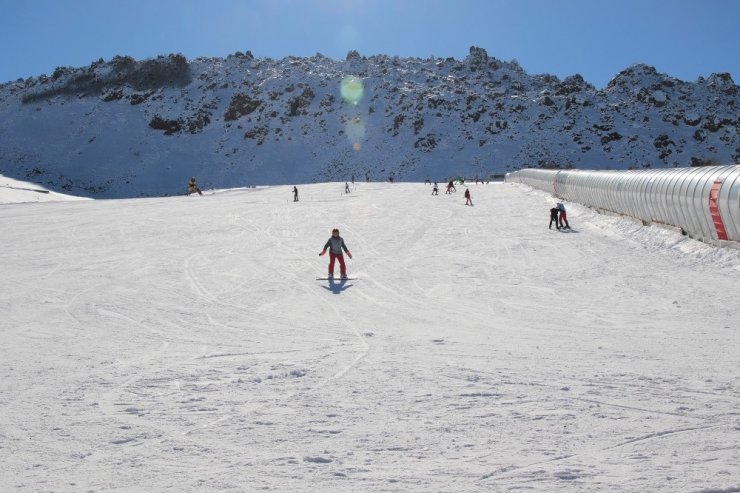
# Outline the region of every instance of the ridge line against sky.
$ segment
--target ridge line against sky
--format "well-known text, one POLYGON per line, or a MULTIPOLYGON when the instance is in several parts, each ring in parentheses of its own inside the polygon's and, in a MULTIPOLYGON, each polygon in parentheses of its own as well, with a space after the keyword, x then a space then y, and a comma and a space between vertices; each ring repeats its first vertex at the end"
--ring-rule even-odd
POLYGON ((689 82, 719 72, 729 72, 737 84, 740 80, 740 0, 621 0, 617 2, 602 0, 335 0, 133 0, 123 3, 110 0, 30 0, 23 2, 0 0, 0 83, 52 73, 57 66, 84 67, 101 58, 109 60, 116 55, 128 55, 140 60, 170 53, 181 53, 189 59, 200 57, 224 57, 237 51, 251 51, 255 57, 284 58, 290 56, 306 57, 320 53, 332 59, 344 59, 348 51, 356 50, 363 56, 380 55, 427 58, 432 57, 464 59, 471 45, 484 48, 490 56, 506 61, 517 60, 528 74, 550 73, 561 78, 578 73, 598 88, 603 88, 613 76, 634 63, 653 65, 658 71, 689 82))

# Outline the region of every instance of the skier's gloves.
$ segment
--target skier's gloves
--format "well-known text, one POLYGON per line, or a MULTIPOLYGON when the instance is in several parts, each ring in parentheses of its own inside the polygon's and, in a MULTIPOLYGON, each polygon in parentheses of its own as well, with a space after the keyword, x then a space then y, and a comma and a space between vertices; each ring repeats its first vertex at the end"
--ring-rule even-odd
POLYGON ((325 255, 326 251, 325 250, 321 252, 320 251, 319 256, 321 256, 325 255))
POLYGON ((347 254, 350 259, 352 259, 352 255, 351 252, 348 251, 347 254))

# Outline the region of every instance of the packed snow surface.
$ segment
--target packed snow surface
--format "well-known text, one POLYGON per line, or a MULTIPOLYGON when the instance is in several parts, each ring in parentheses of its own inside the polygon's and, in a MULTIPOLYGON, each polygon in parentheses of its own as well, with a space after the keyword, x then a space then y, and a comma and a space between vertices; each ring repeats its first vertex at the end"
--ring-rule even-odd
POLYGON ((567 203, 572 231, 547 230, 553 197, 518 184, 470 184, 474 206, 464 206, 463 185, 454 194, 431 196, 431 186, 418 183, 359 183, 346 195, 343 182, 299 186, 300 201, 294 204, 290 186, 208 191, 203 196, 1 205, 0 265, 0 491, 133 491, 594 492, 740 492, 740 250, 712 248, 663 229, 653 228, 567 203), (317 255, 336 226, 354 255, 348 263, 353 282, 325 281, 327 258, 317 255))
POLYGON ((0 175, 0 204, 32 202, 66 201, 71 200, 89 200, 89 199, 53 192, 42 186, 29 182, 22 181, 0 175))

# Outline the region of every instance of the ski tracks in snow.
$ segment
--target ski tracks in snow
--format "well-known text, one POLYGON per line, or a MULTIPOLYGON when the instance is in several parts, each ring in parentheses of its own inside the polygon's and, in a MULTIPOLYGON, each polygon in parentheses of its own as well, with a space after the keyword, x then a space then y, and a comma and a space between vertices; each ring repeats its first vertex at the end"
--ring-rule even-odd
MULTIPOLYGON (((313 268, 313 263, 305 259, 294 266, 290 271, 281 273, 281 279, 292 286, 297 287, 333 312, 336 319, 349 332, 353 335, 359 348, 349 363, 344 365, 330 375, 324 377, 316 383, 300 390, 281 395, 278 399, 284 403, 291 403, 301 396, 309 396, 314 393, 341 378, 357 366, 370 350, 370 346, 361 332, 341 311, 336 300, 327 299, 324 292, 318 292, 315 283, 304 280, 306 271, 313 268)), ((263 227, 257 227, 249 218, 240 218, 236 225, 247 229, 254 233, 263 235, 268 243, 272 243, 276 246, 267 250, 270 259, 276 259, 277 251, 290 253, 295 258, 303 258, 307 253, 294 248, 275 232, 289 223, 286 212, 281 208, 273 214, 273 219, 263 227)), ((191 288, 204 303, 249 313, 249 307, 224 301, 224 297, 214 294, 205 286, 198 273, 197 265, 203 254, 197 253, 185 259, 184 272, 191 288)), ((245 403, 232 406, 231 412, 184 432, 189 437, 237 417, 243 418, 245 412, 257 416, 262 410, 275 407, 278 403, 271 401, 260 404, 245 403)), ((247 287, 247 282, 237 284, 238 288, 247 287)), ((210 322, 217 323, 213 318, 209 316, 210 322)), ((232 293, 229 297, 234 298, 236 294, 232 293)), ((275 262, 280 263, 279 257, 275 262)))
MULTIPOLYGON (((283 204, 288 188, 191 199, 94 204, 96 213, 81 210, 80 236, 90 230, 88 251, 61 232, 56 244, 75 262, 71 268, 9 229, 9 273, 19 279, 20 297, 7 297, 6 306, 17 305, 14 321, 33 325, 28 334, 8 324, 7 395, 2 446, 17 484, 32 489, 165 489, 175 483, 180 490, 383 491, 660 491, 729 493, 737 471, 737 382, 730 309, 716 313, 704 300, 736 307, 728 292, 734 278, 683 264, 616 238, 604 239, 593 215, 572 214, 582 233, 565 235, 545 229, 549 196, 521 196, 521 187, 491 186, 474 193, 475 208, 462 206, 461 197, 430 197, 420 184, 396 184, 372 190, 373 197, 283 204), (329 290, 312 279, 327 265, 315 255, 333 226, 340 227, 354 253, 350 268, 362 279, 346 290, 329 290), (43 316, 33 314, 38 297, 30 277, 49 283, 43 316), (102 249, 96 241, 110 233, 121 236, 102 249), (141 223, 141 204, 159 217, 141 223), (113 230, 100 219, 115 218, 113 230)), ((58 221, 72 216, 51 206, 43 212, 58 221)), ((328 193, 325 185, 315 185, 303 197, 328 193)))

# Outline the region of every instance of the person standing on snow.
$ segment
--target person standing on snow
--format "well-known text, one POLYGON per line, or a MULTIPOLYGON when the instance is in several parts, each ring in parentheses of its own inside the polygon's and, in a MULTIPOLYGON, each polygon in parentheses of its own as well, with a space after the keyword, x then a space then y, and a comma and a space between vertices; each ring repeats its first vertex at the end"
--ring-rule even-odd
POLYGON ((567 216, 565 208, 563 203, 558 201, 557 206, 558 211, 559 209, 559 224, 561 229, 564 228, 570 229, 570 227, 567 220, 567 216))
POLYGON ((432 195, 438 195, 438 183, 435 181, 433 186, 432 195))
POLYGON ((328 277, 333 278, 335 260, 339 260, 341 278, 345 279, 347 278, 346 267, 343 255, 343 252, 346 252, 349 258, 352 259, 352 255, 345 243, 343 239, 339 234, 339 230, 335 228, 332 231, 332 235, 326 243, 323 249, 319 254, 319 256, 323 256, 328 248, 330 255, 330 260, 328 268, 328 277))
POLYGON ((350 188, 347 182, 345 182, 345 193, 348 194, 350 193, 350 188))
POLYGON ((293 191, 294 198, 294 202, 297 202, 298 200, 298 191, 297 186, 294 186, 293 191))
POLYGON ((472 206, 473 204, 471 198, 470 192, 468 188, 466 188, 464 195, 466 199, 466 204, 464 205, 468 205, 472 206))

